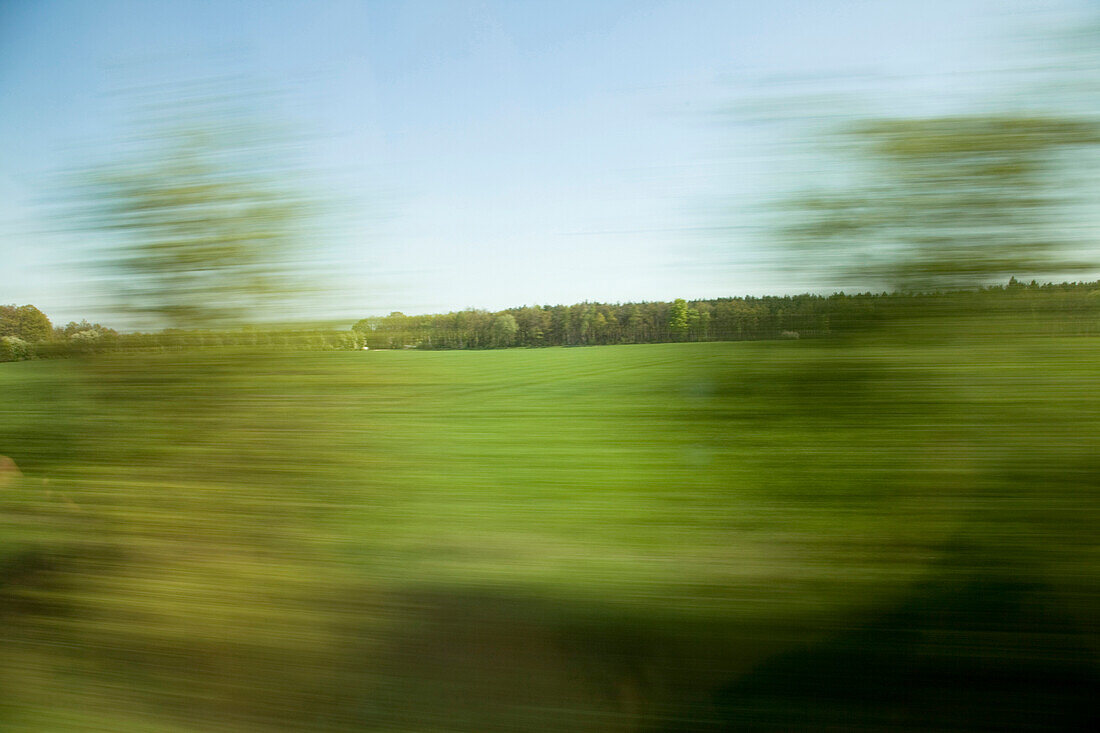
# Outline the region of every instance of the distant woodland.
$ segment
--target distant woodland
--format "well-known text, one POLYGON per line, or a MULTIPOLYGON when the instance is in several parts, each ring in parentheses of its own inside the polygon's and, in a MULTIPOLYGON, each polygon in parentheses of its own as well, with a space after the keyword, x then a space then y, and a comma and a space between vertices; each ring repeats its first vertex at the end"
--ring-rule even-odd
POLYGON ((1006 321, 1012 329, 1085 335, 1100 333, 1100 281, 1051 284, 1021 283, 1013 279, 1008 284, 962 292, 913 294, 879 293, 746 297, 611 304, 588 302, 569 305, 526 306, 492 311, 474 309, 440 314, 408 315, 399 312, 359 320, 349 330, 258 326, 221 331, 168 329, 163 331, 123 333, 98 323, 74 322, 55 327, 35 305, 0 305, 0 361, 61 357, 115 350, 165 350, 231 346, 256 346, 303 350, 418 349, 478 349, 524 347, 577 346, 673 342, 821 338, 894 325, 923 318, 950 316, 970 322, 985 320, 1003 330, 1006 321))
POLYGON ((965 292, 921 294, 877 293, 744 297, 617 304, 588 303, 518 307, 495 312, 476 310, 414 316, 395 312, 387 316, 362 319, 352 327, 370 348, 466 349, 520 347, 575 346, 693 341, 726 341, 826 337, 929 316, 953 316, 998 319, 1009 315, 1023 328, 1030 323, 1044 330, 1084 333, 1100 333, 1100 282, 1049 284, 1022 284, 1013 279, 1006 285, 965 292))

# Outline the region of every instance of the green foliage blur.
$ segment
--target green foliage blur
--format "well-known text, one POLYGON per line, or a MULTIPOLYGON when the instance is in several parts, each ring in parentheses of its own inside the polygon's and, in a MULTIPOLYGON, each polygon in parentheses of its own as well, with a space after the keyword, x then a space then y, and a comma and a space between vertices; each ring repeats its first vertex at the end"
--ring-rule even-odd
POLYGON ((100 235, 104 243, 96 263, 109 282, 104 297, 115 312, 148 327, 189 330, 223 328, 285 317, 307 283, 293 276, 293 263, 304 254, 301 249, 314 203, 301 187, 304 173, 297 165, 292 140, 259 111, 260 100, 217 88, 133 105, 140 125, 125 142, 124 152, 72 175, 69 216, 76 231, 100 235))
POLYGON ((983 336, 929 343, 808 341, 634 345, 591 349, 268 353, 215 349, 6 364, 0 372, 0 442, 23 470, 0 493, 3 728, 9 730, 726 730, 859 724, 874 729, 928 730, 980 718, 994 728, 1067 728, 1088 716, 1095 670, 1097 467, 1100 406, 1092 389, 1095 336, 1021 334, 1010 319, 985 321, 983 336))
POLYGON ((874 120, 851 124, 837 143, 847 156, 848 184, 794 199, 786 207, 792 223, 783 228, 781 238, 799 260, 819 269, 824 278, 855 280, 902 292, 935 292, 987 286, 1014 277, 1048 280, 1095 269, 1094 242, 1072 238, 1068 233, 1092 216, 1086 191, 1095 189, 1096 179, 1082 182, 1081 175, 1092 171, 1090 152, 1100 141, 1100 126, 1091 118, 999 115, 874 120))

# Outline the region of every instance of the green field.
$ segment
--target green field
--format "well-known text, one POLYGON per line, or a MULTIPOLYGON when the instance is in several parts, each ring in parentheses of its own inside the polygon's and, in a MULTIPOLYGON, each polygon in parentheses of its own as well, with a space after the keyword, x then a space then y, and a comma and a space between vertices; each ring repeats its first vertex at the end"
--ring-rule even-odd
POLYGON ((839 728, 907 729, 1068 725, 1089 716, 1097 650, 1097 478, 1100 474, 1100 343, 1091 338, 992 337, 943 340, 663 344, 539 350, 256 353, 229 349, 0 364, 0 453, 13 457, 24 474, 0 490, 0 721, 6 731, 273 731, 278 730, 641 731, 839 728))

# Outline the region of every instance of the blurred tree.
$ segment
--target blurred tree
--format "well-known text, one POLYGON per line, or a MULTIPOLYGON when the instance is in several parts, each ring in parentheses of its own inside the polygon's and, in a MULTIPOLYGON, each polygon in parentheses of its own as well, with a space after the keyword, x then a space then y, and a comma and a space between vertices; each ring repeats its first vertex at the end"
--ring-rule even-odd
POLYGON ((783 228, 784 241, 793 246, 802 265, 810 264, 834 279, 856 280, 911 293, 970 288, 1006 280, 1009 276, 1056 277, 1096 267, 1066 234, 1066 218, 1077 203, 1068 170, 1073 161, 1069 155, 1100 143, 1098 126, 1088 119, 991 115, 869 121, 851 126, 842 137, 842 149, 850 155, 846 178, 852 183, 838 190, 797 198, 787 206, 794 214, 794 224, 783 228))
POLYGON ((109 235, 102 263, 111 277, 111 293, 121 311, 144 319, 151 325, 186 329, 220 327, 259 317, 270 318, 292 290, 289 261, 302 233, 301 225, 308 210, 307 201, 294 187, 301 175, 290 165, 287 141, 252 114, 226 109, 221 101, 212 102, 190 122, 177 122, 185 110, 204 107, 179 98, 164 116, 134 138, 129 151, 77 178, 78 226, 109 235))

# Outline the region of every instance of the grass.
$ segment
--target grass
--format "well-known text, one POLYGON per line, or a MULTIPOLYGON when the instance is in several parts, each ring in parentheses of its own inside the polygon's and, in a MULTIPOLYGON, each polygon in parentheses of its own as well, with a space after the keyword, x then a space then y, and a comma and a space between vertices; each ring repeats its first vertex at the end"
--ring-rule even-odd
MULTIPOLYGON (((34 731, 103 730, 698 730, 775 725, 784 706, 748 682, 805 648, 816 665, 836 638, 858 651, 852 630, 896 628, 899 618, 935 629, 949 612, 975 618, 1006 613, 970 604, 923 619, 914 609, 948 585, 997 578, 1031 579, 1038 590, 1011 590, 1028 604, 1056 608, 1060 624, 1024 620, 1017 635, 1029 639, 1054 632, 1095 650, 1096 486, 1100 437, 1100 395, 1094 391, 1100 343, 1086 338, 985 338, 968 341, 703 343, 505 351, 250 353, 229 350, 0 364, 0 451, 17 460, 25 477, 2 490, 0 529, 1 693, 8 729, 34 731)), ((996 643, 990 653, 1011 667, 1025 652, 996 643)), ((940 657, 914 642, 897 659, 940 657)), ((868 707, 897 726, 898 706, 868 707)), ((962 650, 935 642, 945 665, 962 650)))

